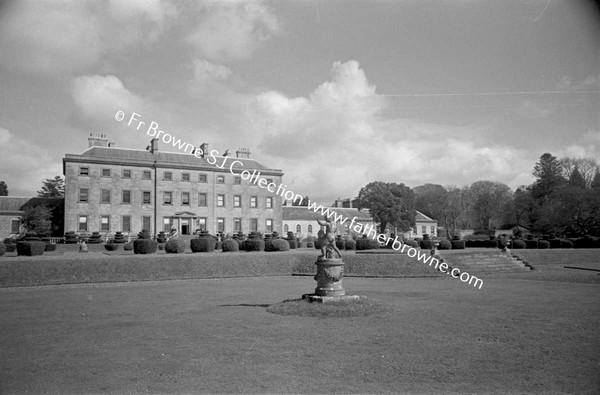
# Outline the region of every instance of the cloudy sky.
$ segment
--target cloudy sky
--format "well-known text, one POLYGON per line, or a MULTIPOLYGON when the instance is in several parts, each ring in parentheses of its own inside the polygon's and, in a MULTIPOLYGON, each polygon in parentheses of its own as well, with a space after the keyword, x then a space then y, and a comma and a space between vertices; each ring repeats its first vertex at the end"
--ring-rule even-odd
POLYGON ((264 165, 284 170, 288 189, 327 204, 337 197, 353 197, 370 181, 402 182, 412 187, 428 183, 463 186, 482 179, 504 182, 513 188, 532 182, 531 168, 544 152, 562 156, 600 158, 600 14, 592 1, 568 0, 436 0, 192 1, 159 0, 49 1, 0 1, 0 180, 6 180, 11 196, 34 196, 44 179, 61 174, 64 153, 83 153, 90 133, 105 133, 121 147, 144 149, 150 137, 115 120, 115 111, 138 112, 142 120, 158 122, 161 129, 197 145, 205 142, 220 152, 245 147, 264 165))

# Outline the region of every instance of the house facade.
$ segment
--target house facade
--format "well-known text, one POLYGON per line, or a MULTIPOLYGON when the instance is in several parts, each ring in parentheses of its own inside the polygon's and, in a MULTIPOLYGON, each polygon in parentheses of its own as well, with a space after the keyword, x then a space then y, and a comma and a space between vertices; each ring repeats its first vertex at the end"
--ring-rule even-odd
MULTIPOLYGON (((63 160, 63 172, 65 179, 65 207, 64 230, 82 233, 98 232, 108 234, 118 231, 135 234, 144 229, 154 234, 164 230, 167 234, 174 226, 182 235, 191 235, 204 228, 214 234, 220 232, 227 234, 256 231, 267 233, 282 230, 282 197, 257 184, 263 177, 266 183, 281 184, 283 174, 282 170, 269 168, 250 158, 250 151, 243 149, 238 150, 235 157, 213 157, 212 164, 208 157, 160 151, 157 140, 146 150, 116 148, 104 135, 90 135, 88 149, 80 154, 66 154, 63 160), (243 174, 254 174, 256 178, 243 178, 243 174)), ((207 152, 207 144, 203 144, 203 152, 207 152)))
MULTIPOLYGON (((316 237, 321 226, 317 222, 318 219, 322 220, 323 216, 319 210, 317 213, 305 206, 283 206, 283 228, 284 236, 290 230, 298 237, 302 239, 308 236, 312 236, 316 237)), ((356 218, 354 223, 361 224, 363 229, 367 226, 374 228, 376 226, 367 209, 359 210, 354 208, 332 207, 328 210, 334 211, 339 215, 348 219, 344 225, 337 224, 336 234, 343 235, 350 233, 349 225, 352 219, 356 218)))

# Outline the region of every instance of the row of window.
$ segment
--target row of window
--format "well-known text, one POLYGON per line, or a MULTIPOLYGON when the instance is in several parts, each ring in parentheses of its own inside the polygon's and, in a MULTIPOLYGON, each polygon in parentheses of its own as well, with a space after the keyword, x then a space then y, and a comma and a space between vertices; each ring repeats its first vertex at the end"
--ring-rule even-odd
MULTIPOLYGON (((173 181, 173 171, 162 171, 163 181, 173 181)), ((133 173, 128 169, 123 169, 121 172, 121 179, 131 179, 133 173)), ((112 169, 108 168, 101 168, 101 177, 112 177, 112 169)), ((181 181, 186 182, 191 182, 191 174, 188 172, 181 172, 181 181)), ((142 174, 142 180, 152 180, 152 172, 149 170, 144 170, 142 174)), ((79 167, 79 176, 89 176, 89 167, 79 167)), ((226 175, 218 175, 216 178, 216 184, 226 184, 226 175)), ((198 176, 198 182, 205 183, 207 182, 207 174, 201 173, 198 176)), ((241 184, 243 179, 239 176, 234 176, 234 184, 241 184)), ((272 183, 273 179, 266 179, 267 183, 272 183)))
MULTIPOLYGON (((302 233, 302 227, 299 223, 297 226, 296 224, 296 233, 302 233)), ((286 224, 284 226, 284 234, 287 234, 289 231, 289 226, 290 225, 286 224)), ((313 230, 313 226, 312 225, 308 225, 308 230, 306 231, 310 234, 312 234, 313 230)))
MULTIPOLYGON (((111 204, 111 190, 106 189, 102 189, 100 196, 100 204, 111 204)), ((132 204, 132 190, 122 190, 121 197, 121 204, 132 204)), ((89 202, 89 188, 79 188, 79 202, 84 203, 89 202)), ((173 205, 173 192, 166 190, 163 194, 162 205, 173 205)), ((181 192, 181 206, 191 206, 191 196, 190 192, 181 192)), ((217 194, 216 207, 226 207, 227 201, 226 194, 217 194)), ((147 205, 152 204, 151 191, 142 191, 142 204, 147 205)), ((207 193, 198 193, 198 206, 203 207, 207 206, 207 193)), ((233 195, 233 207, 242 207, 242 195, 233 195)), ((250 196, 249 203, 249 207, 254 208, 258 208, 258 196, 250 196)), ((269 209, 273 207, 273 197, 267 196, 265 199, 265 208, 269 209)))
MULTIPOLYGON (((111 232, 111 216, 104 215, 100 217, 100 231, 105 232, 111 232)), ((122 216, 120 230, 124 232, 132 232, 131 220, 132 216, 122 216)), ((88 215, 79 215, 78 220, 78 231, 83 232, 88 232, 88 215)), ((206 230, 208 217, 201 217, 196 220, 194 230, 206 230)), ((168 233, 173 225, 173 219, 170 217, 163 217, 163 232, 168 233)), ((142 229, 152 230, 151 224, 152 216, 142 216, 142 229)), ((225 232, 229 231, 225 225, 225 218, 217 218, 217 232, 225 232)), ((233 218, 233 232, 242 232, 242 218, 233 218)), ((258 218, 249 218, 249 232, 258 231, 258 218)), ((273 231, 273 219, 265 219, 265 232, 270 233, 273 231)), ((18 228, 17 231, 12 233, 18 233, 18 228)))

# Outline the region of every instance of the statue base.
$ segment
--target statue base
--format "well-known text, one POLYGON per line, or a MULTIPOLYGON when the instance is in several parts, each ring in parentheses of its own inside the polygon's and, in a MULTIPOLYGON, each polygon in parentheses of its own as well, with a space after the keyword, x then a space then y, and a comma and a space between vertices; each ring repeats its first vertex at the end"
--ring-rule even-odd
POLYGON ((317 281, 317 285, 314 296, 327 297, 335 297, 344 296, 345 292, 343 288, 343 267, 344 263, 341 258, 325 258, 321 257, 316 261, 317 269, 317 274, 313 277, 317 281))
POLYGON ((314 294, 306 294, 302 295, 302 300, 307 300, 312 303, 314 302, 319 303, 328 303, 344 301, 352 300, 356 300, 360 299, 360 295, 353 295, 331 296, 321 296, 314 294))

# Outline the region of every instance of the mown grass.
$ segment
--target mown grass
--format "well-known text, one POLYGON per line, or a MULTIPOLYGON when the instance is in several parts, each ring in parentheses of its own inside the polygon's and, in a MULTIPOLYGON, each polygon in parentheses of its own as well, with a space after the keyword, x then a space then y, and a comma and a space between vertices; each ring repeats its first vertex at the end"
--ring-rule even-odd
POLYGON ((390 312, 389 308, 378 300, 373 299, 362 296, 358 299, 353 299, 325 302, 327 303, 311 302, 307 299, 291 299, 272 305, 267 308, 267 312, 276 314, 292 316, 313 317, 329 318, 334 317, 351 317, 366 316, 372 314, 390 312))

